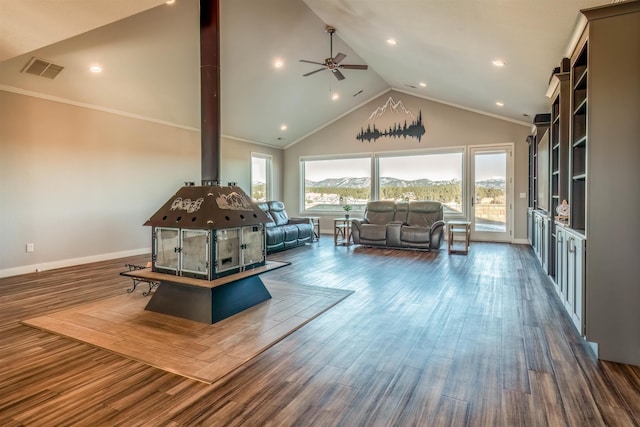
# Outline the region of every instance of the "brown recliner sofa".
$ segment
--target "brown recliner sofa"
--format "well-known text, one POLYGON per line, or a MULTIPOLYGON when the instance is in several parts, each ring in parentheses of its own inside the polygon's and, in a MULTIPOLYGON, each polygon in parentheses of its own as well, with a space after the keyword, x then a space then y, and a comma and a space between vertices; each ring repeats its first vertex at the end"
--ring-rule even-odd
POLYGON ((368 246, 428 250, 437 250, 441 247, 444 236, 443 206, 441 202, 433 201, 417 201, 405 202, 383 201, 372 201, 367 203, 363 220, 353 219, 352 224, 352 237, 354 243, 368 246))

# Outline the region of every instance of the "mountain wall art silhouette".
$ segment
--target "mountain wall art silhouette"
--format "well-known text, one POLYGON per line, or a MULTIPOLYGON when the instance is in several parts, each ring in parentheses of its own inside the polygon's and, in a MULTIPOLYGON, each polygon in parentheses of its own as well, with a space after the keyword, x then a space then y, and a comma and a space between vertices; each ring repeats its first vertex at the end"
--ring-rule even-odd
POLYGON ((378 129, 375 124, 368 124, 366 130, 363 126, 355 138, 363 142, 365 141, 370 142, 382 137, 403 138, 411 137, 416 138, 420 142, 422 137, 425 133, 425 129, 422 120, 422 114, 420 109, 417 119, 408 109, 406 109, 401 101, 395 102, 392 97, 389 97, 385 104, 377 108, 369 117, 369 121, 373 121, 388 114, 401 114, 401 120, 384 129, 378 129))

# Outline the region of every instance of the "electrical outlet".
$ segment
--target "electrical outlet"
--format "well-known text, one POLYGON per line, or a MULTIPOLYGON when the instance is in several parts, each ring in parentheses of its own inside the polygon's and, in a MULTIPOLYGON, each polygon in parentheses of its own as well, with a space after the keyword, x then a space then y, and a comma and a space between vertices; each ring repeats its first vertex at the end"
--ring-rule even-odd
POLYGON ((27 243, 26 246, 26 252, 29 253, 34 252, 34 244, 32 243, 27 243))
POLYGON ((520 193, 520 198, 522 199, 526 198, 526 193, 520 193))

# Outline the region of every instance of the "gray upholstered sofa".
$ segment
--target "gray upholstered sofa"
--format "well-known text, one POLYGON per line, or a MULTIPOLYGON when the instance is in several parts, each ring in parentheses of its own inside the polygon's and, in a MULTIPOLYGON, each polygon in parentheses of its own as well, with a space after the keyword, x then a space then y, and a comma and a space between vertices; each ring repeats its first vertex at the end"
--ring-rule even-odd
POLYGON ((444 236, 443 206, 441 202, 432 201, 417 201, 405 202, 383 201, 372 201, 367 204, 363 220, 352 220, 352 235, 354 243, 363 245, 428 250, 437 250, 441 247, 444 236))
POLYGON ((267 254, 306 244, 313 240, 313 224, 310 218, 289 218, 283 203, 279 201, 269 201, 257 204, 267 215, 273 221, 265 225, 266 243, 267 254))

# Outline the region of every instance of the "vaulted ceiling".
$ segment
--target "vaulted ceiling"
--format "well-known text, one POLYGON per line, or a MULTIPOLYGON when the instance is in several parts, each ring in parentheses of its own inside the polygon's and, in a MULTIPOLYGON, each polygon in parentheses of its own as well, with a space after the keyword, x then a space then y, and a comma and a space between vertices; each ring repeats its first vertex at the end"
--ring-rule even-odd
MULTIPOLYGON (((545 93, 551 71, 568 52, 581 9, 611 2, 604 0, 221 0, 221 76, 222 132, 225 136, 284 148, 344 115, 375 96, 392 89, 525 124, 530 123, 534 115, 549 109, 545 93), (369 70, 342 70, 346 79, 338 81, 327 69, 303 78, 304 74, 320 67, 298 59, 322 62, 330 56, 327 23, 337 29, 332 51, 347 54, 344 64, 368 64, 369 70), (492 65, 493 60, 505 61, 503 68, 492 65), (284 64, 280 69, 273 66, 277 59, 284 64), (393 37, 395 46, 386 42, 393 37)), ((200 125, 199 58, 199 0, 176 0, 172 5, 160 0, 0 0, 0 88, 197 129, 200 125), (45 59, 65 68, 54 80, 21 72, 32 57, 45 59), (90 65, 101 64, 103 72, 96 74, 89 72, 90 65)))

